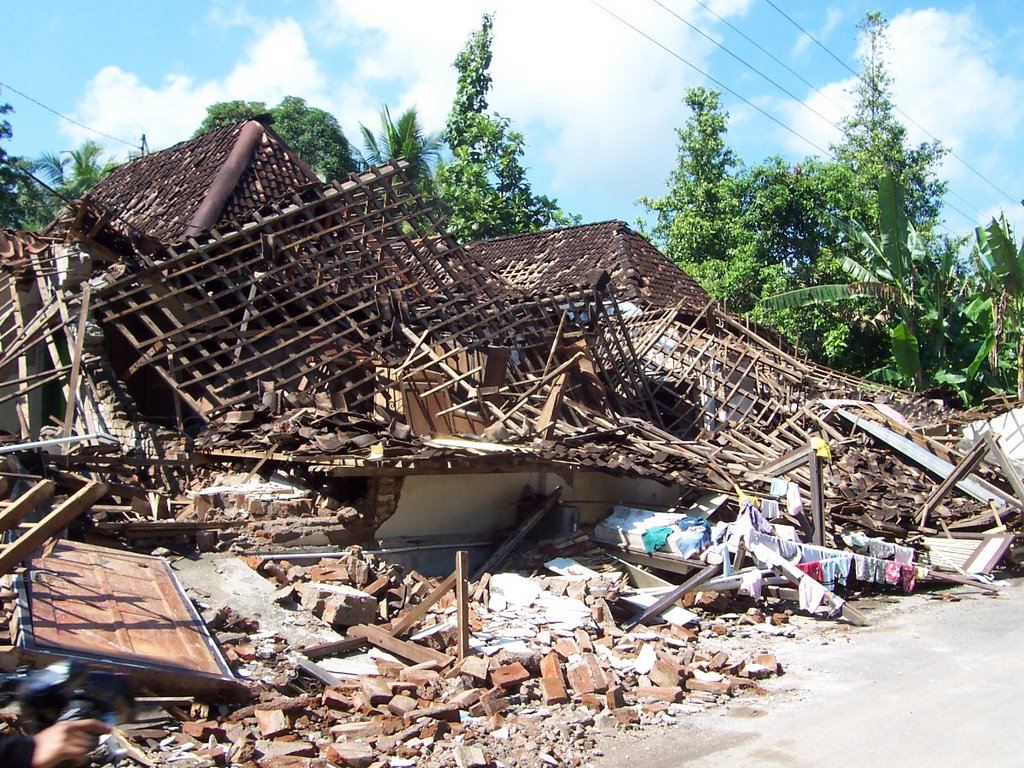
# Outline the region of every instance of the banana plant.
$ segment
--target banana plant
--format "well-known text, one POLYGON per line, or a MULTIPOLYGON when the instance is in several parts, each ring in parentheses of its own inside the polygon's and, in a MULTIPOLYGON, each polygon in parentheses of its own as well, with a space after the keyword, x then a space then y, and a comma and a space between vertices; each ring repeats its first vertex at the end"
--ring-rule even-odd
POLYGON ((923 387, 924 379, 917 330, 917 318, 922 312, 920 301, 922 274, 928 264, 929 254, 925 241, 906 218, 903 190, 890 173, 882 177, 878 193, 879 233, 875 238, 858 222, 851 220, 837 222, 849 241, 860 248, 860 259, 844 254, 839 264, 851 279, 847 283, 810 286, 763 298, 759 304, 768 309, 797 308, 825 302, 845 301, 857 298, 872 297, 885 302, 898 322, 890 331, 892 354, 899 372, 919 389, 923 387))
POLYGON ((994 369, 998 364, 998 352, 1004 340, 1015 338, 1015 363, 1018 399, 1024 398, 1024 334, 1021 329, 1021 324, 1024 319, 1024 244, 1019 249, 1004 213, 998 219, 993 218, 987 226, 976 228, 976 247, 974 251, 974 263, 976 272, 985 287, 987 298, 986 308, 991 312, 992 320, 991 338, 985 342, 990 354, 990 363, 994 369))

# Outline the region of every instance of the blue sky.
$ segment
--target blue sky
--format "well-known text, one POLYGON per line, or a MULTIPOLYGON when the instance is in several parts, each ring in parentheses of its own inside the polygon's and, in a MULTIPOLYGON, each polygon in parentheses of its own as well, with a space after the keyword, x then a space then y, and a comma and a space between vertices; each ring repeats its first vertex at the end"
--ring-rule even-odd
POLYGON ((533 187, 589 221, 617 218, 632 222, 641 214, 636 198, 661 195, 676 156, 676 128, 688 117, 681 100, 687 86, 712 83, 681 58, 727 87, 723 102, 731 117, 728 141, 748 165, 779 154, 797 163, 837 137, 835 125, 851 104, 852 69, 858 69, 857 21, 876 8, 890 21, 889 69, 895 79, 895 96, 915 142, 936 136, 954 151, 941 168, 951 187, 945 223, 950 232, 964 233, 1003 209, 1024 233, 1023 148, 1017 138, 1024 115, 1024 51, 1018 1, 957 2, 782 0, 399 0, 383 4, 354 0, 195 2, 38 0, 28 3, 5 1, 6 39, 0 81, 103 135, 59 118, 8 88, 0 88, 0 99, 14 106, 9 153, 29 156, 70 149, 91 137, 121 158, 144 132, 153 150, 188 138, 212 102, 230 99, 262 100, 273 106, 285 95, 297 95, 337 115, 351 141, 357 139, 359 123, 374 126, 382 103, 396 111, 415 104, 430 129, 441 129, 454 92, 453 60, 484 12, 495 12, 491 105, 528 137, 526 161, 533 187), (827 51, 801 32, 780 10, 816 38, 827 51))

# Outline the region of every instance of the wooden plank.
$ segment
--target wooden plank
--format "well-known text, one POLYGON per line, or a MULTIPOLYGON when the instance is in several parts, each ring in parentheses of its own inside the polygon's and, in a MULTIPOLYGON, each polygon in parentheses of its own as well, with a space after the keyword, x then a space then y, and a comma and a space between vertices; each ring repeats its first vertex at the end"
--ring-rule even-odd
POLYGON ((646 621, 660 613, 673 604, 686 593, 694 590, 710 579, 721 570, 721 564, 709 564, 682 584, 664 595, 648 608, 643 611, 637 616, 624 623, 623 628, 628 630, 646 621))
POLYGON ((70 497, 3 550, 0 554, 0 575, 12 572, 17 564, 29 556, 50 538, 55 535, 80 514, 107 493, 107 485, 100 482, 91 482, 70 497))
POLYGON ((394 619, 388 629, 391 634, 397 637, 402 635, 423 618, 432 606, 445 594, 455 586, 457 579, 457 573, 453 572, 418 603, 394 619))
POLYGON ((498 547, 488 560, 475 571, 472 577, 474 581, 480 578, 483 574, 491 571, 501 565, 511 552, 543 517, 547 513, 555 506, 560 496, 561 488, 559 487, 550 493, 537 508, 502 545, 498 547))
POLYGON ((41 480, 30 488, 27 492, 7 506, 0 515, 0 532, 6 532, 20 524, 28 514, 53 495, 56 486, 51 480, 41 480))
POLYGON ((76 408, 78 397, 78 387, 84 343, 87 330, 87 324, 91 294, 91 285, 86 281, 82 295, 81 306, 75 341, 70 373, 63 429, 63 437, 70 437, 73 429, 76 408))
POLYGON ((349 628, 348 635, 354 638, 362 638, 373 645, 408 660, 414 664, 420 664, 430 662, 436 662, 442 667, 447 666, 454 661, 452 657, 435 650, 407 641, 399 640, 380 627, 371 625, 357 625, 349 628))
POLYGON ((550 439, 558 420, 559 412, 568 382, 568 373, 562 373, 553 382, 534 426, 534 432, 544 439, 550 439))
POLYGON ((985 441, 993 455, 995 456, 1004 476, 1010 483, 1014 490, 1015 495, 1020 501, 1024 502, 1024 484, 1013 463, 991 432, 986 432, 983 436, 985 441))
POLYGON ((918 528, 923 528, 927 523, 928 516, 957 483, 972 472, 977 465, 982 461, 990 446, 983 438, 979 438, 972 446, 950 473, 930 495, 923 505, 918 517, 917 524, 918 528))
POLYGON ((460 549, 456 554, 456 583, 457 609, 456 613, 457 621, 457 657, 460 662, 469 655, 469 640, 470 636, 469 621, 468 576, 468 552, 460 549))
POLYGON ((365 638, 346 638, 346 639, 310 646, 303 648, 301 652, 308 660, 317 660, 356 649, 366 644, 365 638))

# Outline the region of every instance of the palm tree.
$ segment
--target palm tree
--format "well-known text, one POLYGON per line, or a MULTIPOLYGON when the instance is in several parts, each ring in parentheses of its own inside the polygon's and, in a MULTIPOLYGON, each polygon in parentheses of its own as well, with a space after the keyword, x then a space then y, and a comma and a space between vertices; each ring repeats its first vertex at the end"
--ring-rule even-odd
POLYGON ((375 135, 367 126, 359 125, 364 141, 364 150, 359 157, 365 165, 379 165, 401 158, 409 163, 408 174, 422 186, 429 186, 433 168, 440 156, 442 141, 439 134, 425 134, 420 124, 416 108, 412 107, 401 114, 396 121, 392 119, 388 106, 383 106, 380 115, 380 132, 375 135))
POLYGON ((75 200, 80 198, 118 165, 110 158, 103 160, 104 147, 91 140, 87 140, 78 149, 57 153, 45 153, 33 162, 33 171, 43 174, 59 196, 66 200, 75 200))

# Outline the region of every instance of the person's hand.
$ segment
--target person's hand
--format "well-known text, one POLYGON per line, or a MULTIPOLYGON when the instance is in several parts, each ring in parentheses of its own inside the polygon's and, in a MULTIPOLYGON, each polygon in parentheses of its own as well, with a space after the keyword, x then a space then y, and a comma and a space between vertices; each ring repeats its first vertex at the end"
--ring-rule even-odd
POLYGON ((109 726, 98 720, 97 719, 58 722, 34 735, 35 746, 31 768, 53 768, 65 762, 75 766, 83 765, 88 754, 96 747, 97 737, 110 731, 109 726))

